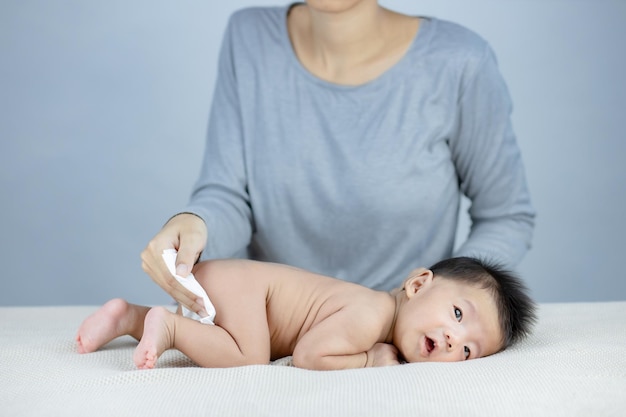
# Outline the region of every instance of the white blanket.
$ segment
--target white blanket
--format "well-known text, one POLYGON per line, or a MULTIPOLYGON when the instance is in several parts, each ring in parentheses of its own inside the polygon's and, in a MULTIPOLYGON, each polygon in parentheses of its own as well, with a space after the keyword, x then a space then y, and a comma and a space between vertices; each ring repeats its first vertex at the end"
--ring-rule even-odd
POLYGON ((168 351, 162 356, 154 370, 136 370, 131 357, 136 343, 130 336, 112 342, 96 353, 81 355, 75 351, 74 337, 79 323, 98 307, 76 307, 0 308, 0 416, 89 416, 343 416, 558 416, 626 416, 626 302, 592 303, 542 304, 539 311, 540 321, 532 337, 523 343, 491 357, 459 363, 428 363, 343 371, 308 371, 286 366, 253 366, 225 369, 205 369, 197 367, 178 351, 168 351))

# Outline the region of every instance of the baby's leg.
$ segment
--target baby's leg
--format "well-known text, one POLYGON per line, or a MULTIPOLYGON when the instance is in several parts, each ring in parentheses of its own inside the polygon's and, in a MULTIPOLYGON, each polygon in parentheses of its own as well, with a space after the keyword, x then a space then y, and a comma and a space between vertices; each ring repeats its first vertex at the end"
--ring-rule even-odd
POLYGON ((108 342, 122 335, 130 335, 138 340, 142 337, 144 320, 149 308, 142 306, 127 303, 124 299, 114 299, 109 301, 93 314, 84 320, 80 326, 76 337, 78 353, 87 353, 95 351, 108 342))
POLYGON ((264 339, 258 341, 259 348, 255 351, 261 355, 246 355, 231 334, 219 326, 207 325, 171 312, 162 307, 154 307, 148 313, 145 320, 143 336, 134 353, 134 360, 137 367, 141 369, 153 369, 158 359, 165 350, 176 348, 186 355, 197 364, 204 367, 224 367, 237 366, 255 363, 269 363, 269 341, 264 339))

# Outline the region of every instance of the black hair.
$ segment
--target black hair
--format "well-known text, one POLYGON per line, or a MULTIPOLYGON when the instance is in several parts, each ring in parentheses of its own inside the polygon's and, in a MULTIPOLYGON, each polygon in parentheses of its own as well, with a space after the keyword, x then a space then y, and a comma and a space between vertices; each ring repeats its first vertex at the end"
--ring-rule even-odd
POLYGON ((469 257, 457 257, 440 261, 430 268, 434 275, 448 279, 464 282, 489 291, 494 299, 499 315, 499 321, 502 334, 502 345, 503 349, 521 340, 530 334, 532 328, 537 320, 535 303, 528 294, 528 289, 518 276, 498 263, 481 259, 469 257))

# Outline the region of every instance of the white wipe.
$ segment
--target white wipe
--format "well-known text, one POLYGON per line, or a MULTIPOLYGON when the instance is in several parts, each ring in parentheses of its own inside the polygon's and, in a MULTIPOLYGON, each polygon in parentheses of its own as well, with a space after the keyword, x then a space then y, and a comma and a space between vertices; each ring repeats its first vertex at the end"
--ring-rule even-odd
POLYGON ((202 298, 207 316, 205 317, 201 317, 196 313, 187 309, 187 308, 181 305, 183 316, 191 318, 205 324, 212 324, 216 314, 216 311, 207 294, 191 273, 186 277, 182 277, 176 274, 176 264, 177 251, 173 249, 167 249, 163 251, 162 257, 171 274, 186 288, 198 296, 202 298))

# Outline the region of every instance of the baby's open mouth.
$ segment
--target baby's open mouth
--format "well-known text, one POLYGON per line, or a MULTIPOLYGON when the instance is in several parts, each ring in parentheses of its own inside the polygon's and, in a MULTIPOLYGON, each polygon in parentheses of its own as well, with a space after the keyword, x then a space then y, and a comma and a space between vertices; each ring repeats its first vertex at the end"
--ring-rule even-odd
POLYGON ((434 350, 435 346, 435 342, 431 339, 428 337, 426 337, 426 346, 428 353, 430 353, 434 350))

